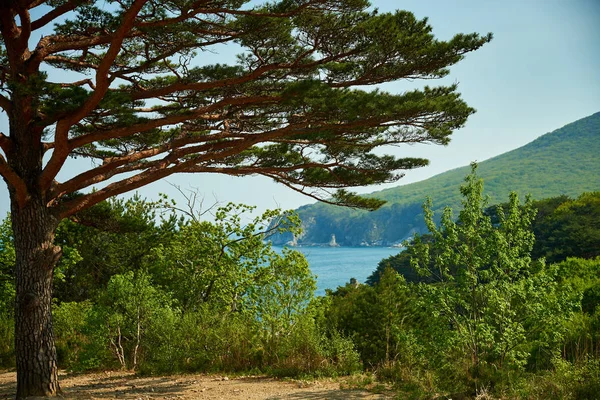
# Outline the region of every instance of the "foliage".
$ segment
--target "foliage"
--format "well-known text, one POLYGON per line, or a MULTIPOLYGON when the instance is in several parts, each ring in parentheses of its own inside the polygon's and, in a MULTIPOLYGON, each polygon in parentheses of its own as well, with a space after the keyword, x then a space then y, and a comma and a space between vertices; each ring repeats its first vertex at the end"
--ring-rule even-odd
POLYGON ((152 336, 156 336, 157 327, 163 327, 171 325, 177 311, 171 308, 171 299, 162 292, 152 286, 149 275, 143 271, 136 273, 130 271, 123 275, 115 275, 110 279, 107 289, 98 299, 98 312, 102 321, 104 321, 108 342, 112 351, 123 369, 137 369, 140 360, 144 355, 144 350, 153 349, 152 336))
MULTIPOLYGON (((459 34, 446 41, 436 40, 426 19, 420 20, 409 12, 380 13, 369 10, 369 2, 361 0, 283 1, 246 7, 242 1, 200 5, 182 2, 98 3, 50 4, 51 10, 37 21, 26 20, 30 34, 54 21, 54 26, 36 44, 35 58, 27 41, 19 42, 3 28, 0 46, 5 73, 0 78, 0 105, 12 128, 8 142, 27 141, 19 129, 30 126, 28 120, 15 127, 16 115, 36 119, 40 131, 34 140, 45 140, 54 151, 43 169, 40 190, 45 193, 48 206, 65 218, 108 198, 177 172, 227 173, 233 175, 261 174, 317 198, 350 206, 376 208, 382 204, 345 191, 346 187, 394 181, 401 177, 396 171, 427 165, 427 160, 408 157, 400 159, 372 151, 384 145, 418 142, 446 144, 454 129, 460 128, 474 111, 461 100, 456 85, 433 87, 426 86, 400 94, 358 88, 404 79, 435 79, 447 76, 449 67, 491 40, 491 35, 459 34), (54 181, 69 156, 93 159, 101 164, 62 182, 54 181), (227 43, 240 52, 233 63, 197 64, 197 53, 216 50, 227 43), (55 69, 91 76, 78 82, 55 82, 55 69), (91 192, 81 190, 113 180, 91 192), (19 111, 25 98, 31 112, 19 111), (28 71, 18 67, 30 59, 28 71)), ((0 170, 21 198, 30 190, 20 182, 35 171, 15 164, 20 153, 7 146, 2 146, 12 172, 0 170)), ((6 7, 7 21, 30 12, 28 8, 6 7)))
POLYGON ((600 391, 600 362, 597 357, 590 357, 577 364, 573 364, 559 357, 554 357, 553 362, 554 368, 530 379, 523 384, 520 388, 512 393, 513 397, 526 399, 553 400, 590 400, 595 399, 600 391))
POLYGON ((210 304, 217 310, 245 310, 247 295, 252 286, 261 284, 260 280, 273 274, 264 274, 266 265, 273 261, 276 256, 269 243, 264 241, 272 229, 297 229, 292 216, 285 218, 279 210, 270 210, 254 218, 250 221, 246 221, 246 215, 254 208, 242 205, 229 204, 216 210, 214 222, 191 220, 181 224, 177 233, 177 238, 167 245, 158 245, 152 251, 148 261, 149 270, 158 284, 171 293, 183 312, 191 311, 204 303, 210 304), (270 228, 268 224, 275 220, 282 222, 270 228))
MULTIPOLYGON (((185 371, 234 371, 256 369, 287 376, 347 374, 360 370, 361 364, 352 341, 336 333, 325 335, 322 328, 323 305, 314 299, 315 279, 301 253, 285 249, 278 254, 266 240, 274 231, 291 230, 297 233, 297 217, 274 209, 249 220, 247 215, 253 207, 232 204, 214 209, 214 222, 202 221, 195 209, 187 210, 188 220, 175 218, 171 212, 177 206, 167 198, 158 203, 148 203, 137 196, 127 201, 109 201, 78 216, 85 226, 64 221, 59 231, 60 242, 70 253, 57 270, 62 273, 53 308, 57 353, 60 367, 75 371, 115 368, 135 369, 143 373, 171 373, 185 371), (90 269, 96 269, 97 278, 87 280, 77 295, 68 288, 90 269), (158 210, 166 211, 159 224, 155 223, 158 210), (100 238, 104 239, 103 243, 93 243, 100 238), (74 296, 82 301, 73 301, 74 296)), ((6 283, 12 285, 14 256, 8 220, 5 220, 4 250, 0 253, 6 283)), ((12 338, 13 333, 10 300, 3 296, 2 332, 12 338)), ((8 347, 3 350, 3 366, 13 366, 14 349, 7 340, 8 347)))
POLYGON ((592 258, 600 255, 600 192, 587 192, 574 199, 565 199, 557 204, 555 208, 543 218, 539 218, 533 229, 536 234, 537 244, 534 248, 534 255, 544 257, 549 262, 557 262, 562 261, 569 257, 592 258))
POLYGON ((342 334, 351 338, 355 344, 363 362, 367 365, 372 366, 391 363, 402 360, 410 363, 413 357, 418 357, 418 346, 413 346, 412 339, 411 324, 414 311, 409 305, 412 299, 404 279, 391 269, 386 269, 380 281, 374 287, 359 285, 348 284, 329 294, 332 299, 331 305, 328 311, 329 329, 336 331, 339 330, 342 334))
MULTIPOLYGON (((571 199, 567 196, 562 196, 539 200, 534 200, 533 204, 537 211, 536 215, 532 222, 532 229, 536 238, 531 254, 532 259, 539 259, 543 258, 549 263, 562 261, 569 257, 592 258, 597 256, 600 248, 600 224, 598 220, 600 216, 600 192, 595 192, 581 194, 577 199, 571 199)), ((417 282, 431 280, 430 278, 418 275, 410 265, 410 253, 405 250, 381 261, 376 269, 367 280, 367 283, 372 285, 378 281, 379 277, 386 267, 390 267, 403 275, 410 282, 417 282)), ((504 203, 498 206, 490 206, 485 210, 485 214, 490 216, 493 224, 499 224, 498 207, 502 208, 505 213, 508 209, 509 203, 504 203)), ((430 241, 430 236, 426 234, 421 236, 421 240, 430 241)), ((414 243, 411 239, 408 244, 409 248, 414 243)))
POLYGON ((85 301, 80 303, 72 302, 55 303, 53 309, 53 322, 57 339, 56 342, 58 362, 64 368, 73 370, 82 369, 88 369, 82 366, 86 364, 89 367, 97 367, 98 365, 90 365, 91 361, 87 359, 86 354, 90 349, 90 339, 86 334, 87 323, 91 316, 93 304, 89 301, 85 301))
POLYGON ((570 258, 556 265, 557 279, 563 292, 577 303, 581 312, 573 316, 565 325, 565 336, 562 347, 562 357, 578 366, 590 356, 597 358, 600 353, 600 299, 598 295, 600 284, 600 258, 591 260, 570 258))
POLYGON ((79 214, 72 220, 63 220, 57 230, 55 242, 63 248, 63 256, 56 270, 60 271, 62 278, 55 282, 55 296, 66 302, 75 301, 83 301, 94 298, 101 291, 106 289, 108 282, 113 275, 139 270, 144 264, 144 258, 157 246, 168 243, 173 238, 177 225, 177 218, 171 213, 161 217, 158 224, 155 204, 140 198, 137 194, 128 200, 118 199, 111 199, 79 214))
POLYGON ((503 379, 500 374, 523 371, 532 350, 532 344, 541 341, 550 347, 560 341, 560 320, 575 306, 556 294, 557 286, 543 264, 532 262, 530 255, 534 238, 530 228, 535 212, 530 198, 521 208, 517 195, 512 192, 507 209, 497 208, 498 224, 492 224, 491 218, 485 214, 486 200, 483 196, 483 182, 476 174, 476 165, 472 165, 472 171, 461 188, 463 207, 456 222, 449 207, 445 209, 439 229, 435 224, 430 199, 424 206, 427 224, 433 239, 425 243, 417 236, 409 249, 412 264, 420 273, 435 278, 436 284, 421 283, 419 287, 424 306, 434 322, 430 326, 443 332, 431 332, 430 335, 442 335, 448 348, 439 361, 444 362, 476 390, 496 385, 503 379), (452 359, 459 353, 467 354, 467 358, 452 359))
MULTIPOLYGON (((573 201, 565 197, 521 204, 513 193, 511 201, 490 211, 483 195, 483 187, 474 170, 461 189, 465 199, 457 221, 448 209, 438 225, 427 203, 424 212, 432 233, 414 238, 399 256, 381 262, 372 285, 350 283, 322 297, 314 297, 315 281, 302 254, 286 249, 277 253, 266 239, 277 230, 291 230, 298 236, 296 216, 274 210, 249 219, 250 207, 230 205, 214 210, 214 222, 203 221, 199 212, 187 209, 188 220, 172 217, 175 206, 171 201, 151 204, 140 199, 108 202, 80 217, 87 227, 64 222, 58 234, 69 255, 55 274, 61 288, 95 264, 109 279, 90 280, 81 301, 73 301, 73 291, 57 290, 53 310, 59 366, 74 371, 126 368, 149 374, 189 372, 261 371, 277 376, 337 376, 369 370, 369 386, 391 382, 401 398, 468 397, 554 399, 593 399, 600 383, 597 372, 600 341, 600 259, 569 258, 555 265, 532 260, 533 219, 552 216, 559 208, 576 202, 593 203, 594 193, 573 201), (396 259, 404 271, 417 267, 407 278, 393 269, 396 259), (104 247, 91 242, 97 238, 110 238, 104 247), (159 210, 166 211, 165 217, 155 222, 159 210), (110 266, 116 259, 123 262, 117 269, 110 266), (94 249, 104 249, 102 258, 94 249)), ((8 219, 1 225, 0 273, 4 282, 0 323, 2 336, 12 339, 12 311, 14 250, 8 219)), ((14 366, 14 348, 8 342, 1 354, 3 366, 14 366)))
POLYGON ((254 284, 249 288, 250 306, 251 310, 259 324, 263 333, 261 339, 265 349, 267 362, 271 362, 278 358, 276 352, 277 342, 290 336, 303 317, 302 313, 314 295, 316 288, 316 280, 309 268, 307 261, 300 252, 284 249, 282 256, 274 254, 266 267, 260 270, 254 284))
MULTIPOLYGON (((590 260, 571 258, 558 264, 532 260, 534 229, 564 203, 573 201, 565 197, 534 202, 529 198, 521 205, 515 193, 511 194, 509 202, 489 209, 483 194, 483 184, 473 170, 462 187, 463 207, 456 220, 448 207, 442 216, 439 228, 429 200, 424 211, 430 234, 416 235, 397 256, 382 260, 366 286, 347 285, 330 294, 333 306, 329 317, 341 331, 350 331, 363 359, 376 371, 379 379, 393 381, 401 398, 430 398, 444 393, 451 397, 504 398, 592 398, 600 382, 594 368, 597 364, 600 326, 598 318, 598 292, 600 273, 597 259, 590 260), (395 274, 394 269, 411 280, 404 289, 409 301, 396 300, 390 303, 403 318, 391 325, 400 333, 398 343, 408 344, 391 363, 383 356, 385 329, 376 330, 382 320, 378 311, 387 296, 379 288, 395 274), (360 343, 375 343, 371 350, 360 343)), ((588 204, 593 195, 582 195, 588 204)), ((395 314, 386 307, 390 319, 395 314)))

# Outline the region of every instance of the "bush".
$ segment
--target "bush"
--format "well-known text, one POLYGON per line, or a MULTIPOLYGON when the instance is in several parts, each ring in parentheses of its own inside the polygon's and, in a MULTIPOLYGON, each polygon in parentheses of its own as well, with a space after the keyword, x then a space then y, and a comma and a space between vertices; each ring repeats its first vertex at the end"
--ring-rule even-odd
POLYGON ((349 338, 344 337, 336 331, 328 338, 323 340, 324 354, 329 361, 336 375, 350 375, 362 371, 362 364, 359 354, 355 348, 353 341, 349 338))
POLYGON ((553 359, 554 369, 538 375, 530 375, 528 380, 522 386, 521 391, 512 394, 515 397, 539 400, 593 400, 597 399, 600 392, 600 360, 596 358, 587 358, 581 362, 574 364, 558 356, 553 359))
POLYGON ((75 369, 79 369, 79 357, 91 340, 85 334, 85 329, 92 307, 91 302, 87 301, 81 303, 71 302, 53 305, 53 322, 58 365, 62 368, 71 370, 75 369))

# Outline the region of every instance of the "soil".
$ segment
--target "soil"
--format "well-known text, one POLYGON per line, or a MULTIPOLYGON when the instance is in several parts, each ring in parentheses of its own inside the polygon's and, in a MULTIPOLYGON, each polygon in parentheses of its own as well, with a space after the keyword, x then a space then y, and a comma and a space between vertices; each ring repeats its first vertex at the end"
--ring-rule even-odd
MULTIPOLYGON (((121 399, 144 400, 162 399, 167 400, 193 399, 214 400, 218 399, 229 400, 289 399, 324 400, 358 399, 363 400, 390 399, 391 395, 379 394, 361 390, 339 389, 348 386, 344 381, 326 380, 307 381, 285 380, 260 376, 249 376, 233 377, 209 375, 185 375, 150 377, 143 377, 127 372, 104 372, 102 373, 78 375, 61 373, 60 381, 64 399, 121 399)), ((13 399, 16 391, 16 372, 0 372, 0 400, 13 399)))

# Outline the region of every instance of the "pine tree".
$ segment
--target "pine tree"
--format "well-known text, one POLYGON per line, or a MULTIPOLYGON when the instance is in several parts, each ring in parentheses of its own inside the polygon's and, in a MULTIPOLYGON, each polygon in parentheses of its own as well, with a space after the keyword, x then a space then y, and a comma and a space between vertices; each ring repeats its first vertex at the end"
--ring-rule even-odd
POLYGON ((8 120, 8 132, 0 134, 0 172, 9 189, 16 256, 16 343, 18 380, 17 397, 58 394, 59 388, 51 318, 52 272, 62 252, 54 243, 54 233, 59 222, 101 201, 180 172, 219 173, 240 176, 260 174, 298 191, 338 204, 375 208, 382 203, 360 198, 342 188, 393 181, 402 176, 399 171, 428 164, 425 159, 388 157, 372 151, 384 145, 421 142, 446 145, 453 130, 462 127, 473 110, 460 99, 456 86, 426 87, 399 94, 354 89, 402 79, 431 79, 446 76, 449 67, 490 40, 491 35, 460 34, 446 42, 435 39, 428 24, 405 11, 381 14, 369 10, 366 0, 281 0, 258 6, 245 5, 243 0, 129 0, 125 1, 27 0, 0 2, 0 108, 8 120), (236 64, 204 64, 201 55, 217 51, 225 44, 240 49, 236 64), (57 177, 71 156, 94 160, 92 167, 60 182, 57 177))

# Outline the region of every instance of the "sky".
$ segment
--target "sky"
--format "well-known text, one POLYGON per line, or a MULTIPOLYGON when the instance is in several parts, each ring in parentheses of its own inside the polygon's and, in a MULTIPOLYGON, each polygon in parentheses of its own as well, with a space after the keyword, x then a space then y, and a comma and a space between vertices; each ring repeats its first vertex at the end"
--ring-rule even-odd
MULTIPOLYGON (((400 8, 411 11, 419 18, 427 17, 438 39, 448 39, 457 33, 494 33, 492 41, 451 68, 451 74, 442 80, 425 82, 430 85, 458 83, 459 91, 466 102, 478 111, 469 118, 465 127, 455 132, 448 146, 424 145, 408 145, 386 151, 397 156, 422 157, 430 160, 430 166, 407 171, 405 177, 393 184, 357 188, 357 192, 366 193, 422 180, 445 171, 466 165, 473 161, 482 161, 522 146, 545 134, 600 110, 600 0, 425 0, 372 0, 373 6, 384 12, 400 8)), ((205 198, 204 204, 235 202, 256 206, 258 212, 274 208, 292 209, 315 201, 263 177, 236 178, 222 175, 182 174, 148 185, 138 191, 141 196, 155 201, 160 193, 166 193, 181 203, 183 199, 172 185, 197 192, 205 198)), ((9 199, 5 183, 0 185, 0 215, 5 215, 9 208, 9 199)), ((404 82, 385 84, 384 89, 398 94, 407 86, 404 82)), ((222 54, 212 54, 216 61, 231 60, 232 52, 225 48, 222 54)), ((7 131, 6 118, 0 114, 0 131, 7 131)), ((71 168, 80 168, 82 164, 72 164, 71 168)))

